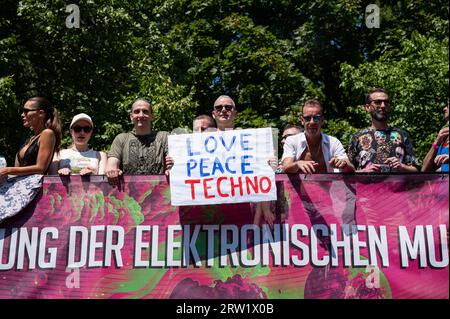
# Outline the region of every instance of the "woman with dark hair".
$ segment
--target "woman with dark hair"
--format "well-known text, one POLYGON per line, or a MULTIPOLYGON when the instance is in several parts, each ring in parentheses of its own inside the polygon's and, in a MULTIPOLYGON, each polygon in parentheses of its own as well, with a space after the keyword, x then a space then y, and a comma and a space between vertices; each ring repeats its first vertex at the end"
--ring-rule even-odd
POLYGON ((58 112, 48 100, 42 97, 33 97, 26 101, 21 114, 23 126, 32 129, 34 134, 22 145, 16 155, 15 166, 0 168, 0 181, 9 175, 20 176, 9 179, 0 186, 0 221, 5 218, 14 215, 33 199, 37 193, 41 185, 42 176, 48 172, 54 153, 60 151, 61 140, 62 134, 60 121, 58 112))
POLYGON ((61 143, 61 126, 58 112, 49 101, 41 97, 33 97, 26 102, 21 115, 24 127, 32 128, 34 135, 28 139, 21 147, 16 155, 15 167, 6 167, 0 169, 0 176, 11 175, 46 174, 51 163, 54 152, 59 152, 61 143))

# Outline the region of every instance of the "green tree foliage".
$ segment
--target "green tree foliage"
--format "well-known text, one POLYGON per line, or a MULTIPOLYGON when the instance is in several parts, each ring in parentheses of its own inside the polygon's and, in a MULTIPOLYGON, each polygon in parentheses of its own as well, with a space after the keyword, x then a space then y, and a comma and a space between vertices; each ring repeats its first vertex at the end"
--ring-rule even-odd
POLYGON ((416 148, 417 155, 421 159, 425 156, 439 129, 444 123, 442 110, 448 98, 448 38, 440 40, 414 32, 409 39, 404 39, 395 54, 389 51, 384 53, 377 61, 360 64, 357 68, 346 64, 342 64, 342 87, 350 92, 360 96, 359 102, 349 106, 348 113, 353 113, 353 125, 360 128, 366 126, 366 122, 361 122, 362 116, 369 117, 362 114, 363 102, 363 96, 368 87, 383 87, 391 94, 392 106, 390 125, 406 129, 410 134, 416 148))
POLYGON ((11 123, 9 123, 10 119, 18 116, 19 112, 16 106, 18 105, 16 100, 16 96, 12 88, 14 83, 11 77, 0 78, 0 112, 3 116, 0 116, 0 127, 2 127, 2 134, 0 134, 0 155, 2 155, 6 158, 8 165, 14 165, 14 155, 17 151, 17 147, 12 143, 17 136, 16 130, 13 129, 11 123))
POLYGON ((268 123, 279 123, 278 119, 283 115, 286 107, 300 103, 309 82, 292 61, 291 42, 281 34, 281 16, 275 21, 268 20, 269 12, 286 11, 285 4, 280 1, 222 1, 216 0, 202 1, 155 1, 155 14, 159 19, 158 24, 169 43, 169 53, 173 58, 169 70, 174 79, 185 85, 192 85, 196 88, 195 99, 199 101, 199 112, 210 113, 214 99, 220 94, 228 94, 235 99, 239 111, 244 111, 238 119, 240 126, 268 123), (257 121, 250 119, 255 113, 261 118, 257 121))
POLYGON ((367 28, 365 9, 372 1, 350 0, 318 1, 262 0, 145 0, 141 1, 83 0, 76 2, 80 9, 80 28, 67 28, 65 22, 69 13, 65 11, 69 2, 58 0, 0 0, 0 109, 4 115, 1 119, 0 150, 7 153, 9 163, 27 132, 18 129, 20 108, 25 100, 34 95, 42 95, 54 102, 62 113, 67 143, 69 122, 75 113, 86 112, 93 117, 96 129, 92 143, 94 147, 106 150, 117 133, 131 129, 128 113, 132 101, 139 96, 152 101, 156 115, 155 128, 170 131, 177 127, 191 128, 194 115, 211 112, 213 102, 218 95, 229 94, 235 99, 238 109, 238 127, 277 126, 280 130, 287 124, 297 124, 300 107, 306 99, 317 98, 323 102, 327 117, 326 132, 340 138, 345 145, 355 131, 368 125, 370 121, 361 106, 366 90, 373 85, 384 86, 392 93, 394 108, 392 123, 410 131, 421 158, 443 121, 439 111, 448 96, 448 3, 444 1, 391 1, 375 2, 380 8, 380 28, 367 28))
MULTIPOLYGON (((187 88, 173 82, 164 70, 164 64, 168 65, 168 58, 161 49, 164 45, 153 22, 148 19, 141 5, 124 1, 81 1, 77 3, 80 9, 81 28, 67 28, 65 21, 69 14, 65 11, 67 3, 63 1, 29 1, 10 2, 2 24, 10 27, 8 32, 1 32, 0 76, 9 76, 13 82, 10 86, 21 104, 30 96, 39 95, 44 96, 55 103, 62 115, 65 132, 65 143, 69 142, 68 126, 73 116, 81 111, 91 115, 96 126, 96 135, 92 142, 93 146, 102 149, 107 149, 115 135, 132 127, 128 114, 131 103, 136 97, 145 97, 153 102, 158 120, 155 124, 156 129, 170 129, 178 125, 190 126, 191 120, 196 103, 192 99, 191 87, 187 88)), ((8 128, 17 127, 19 111, 8 117, 8 128)), ((9 140, 15 149, 19 147, 17 138, 9 140)), ((23 134, 15 133, 18 137, 23 138, 23 134)))

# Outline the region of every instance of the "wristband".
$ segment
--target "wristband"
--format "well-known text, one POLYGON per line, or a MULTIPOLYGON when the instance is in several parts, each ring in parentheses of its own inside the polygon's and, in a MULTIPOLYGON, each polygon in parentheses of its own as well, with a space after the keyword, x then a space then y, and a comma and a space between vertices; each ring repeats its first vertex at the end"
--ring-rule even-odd
POLYGON ((432 146, 434 149, 438 150, 439 148, 439 146, 437 144, 433 143, 432 146))

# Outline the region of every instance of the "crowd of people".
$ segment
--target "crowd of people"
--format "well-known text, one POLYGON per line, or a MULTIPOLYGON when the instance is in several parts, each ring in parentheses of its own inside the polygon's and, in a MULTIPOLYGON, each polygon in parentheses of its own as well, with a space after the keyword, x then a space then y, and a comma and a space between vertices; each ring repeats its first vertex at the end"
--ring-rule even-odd
MULTIPOLYGON (((43 97, 34 97, 25 102, 21 115, 24 126, 32 129, 33 135, 19 148, 13 165, 0 168, 0 178, 8 175, 51 174, 68 175, 73 174, 86 175, 91 174, 106 175, 111 184, 116 184, 121 174, 167 174, 173 165, 173 160, 168 153, 168 132, 153 130, 152 123, 155 118, 150 102, 144 99, 138 99, 132 104, 129 115, 134 127, 132 131, 120 134, 114 139, 108 154, 90 148, 89 143, 94 131, 94 123, 89 115, 82 113, 75 116, 70 125, 72 144, 67 148, 60 151, 62 135, 58 111, 43 97)), ((380 88, 370 90, 366 97, 364 107, 371 117, 371 126, 353 135, 347 152, 337 138, 320 132, 325 120, 324 110, 319 100, 306 100, 299 117, 301 126, 290 125, 284 129, 281 140, 283 151, 281 158, 275 172, 295 173, 366 172, 449 172, 449 152, 448 103, 444 109, 444 116, 447 123, 439 132, 421 166, 414 153, 413 144, 407 132, 403 129, 390 126, 388 121, 391 108, 388 92, 380 88)), ((193 132, 201 132, 217 130, 222 131, 233 129, 237 111, 235 103, 231 97, 224 95, 217 98, 213 106, 211 116, 204 114, 193 119, 193 132)), ((272 158, 268 164, 274 164, 272 158)))
MULTIPOLYGON (((170 170, 175 163, 169 153, 168 140, 169 132, 153 130, 152 123, 155 119, 150 101, 140 98, 132 103, 129 115, 134 127, 130 132, 122 133, 116 136, 107 154, 89 147, 89 142, 94 133, 94 123, 89 115, 81 113, 73 117, 69 127, 72 143, 68 148, 61 150, 62 131, 58 111, 47 99, 40 97, 33 97, 24 104, 21 115, 24 127, 32 129, 33 134, 19 149, 15 157, 15 164, 0 168, 0 221, 17 213, 29 203, 38 192, 43 175, 105 175, 111 185, 119 185, 121 175, 144 175, 165 174, 170 183, 170 170)), ((283 150, 280 161, 275 156, 267 159, 267 164, 271 166, 276 173, 302 173, 307 174, 343 172, 347 173, 434 172, 449 172, 449 117, 448 102, 444 109, 445 126, 440 130, 425 157, 421 167, 414 153, 413 144, 407 132, 403 129, 390 126, 388 121, 391 106, 388 93, 380 87, 369 91, 366 96, 364 106, 366 111, 371 117, 371 126, 353 135, 350 142, 347 153, 340 140, 321 131, 322 126, 325 122, 325 113, 320 101, 312 99, 305 102, 299 116, 299 125, 289 125, 282 132, 281 143, 283 150)), ((220 95, 214 102, 211 115, 201 114, 193 120, 193 133, 217 131, 234 130, 237 108, 232 98, 226 95, 220 95)), ((258 224, 265 222, 271 225, 274 221, 273 207, 274 202, 261 202, 256 204, 254 222, 258 224)))

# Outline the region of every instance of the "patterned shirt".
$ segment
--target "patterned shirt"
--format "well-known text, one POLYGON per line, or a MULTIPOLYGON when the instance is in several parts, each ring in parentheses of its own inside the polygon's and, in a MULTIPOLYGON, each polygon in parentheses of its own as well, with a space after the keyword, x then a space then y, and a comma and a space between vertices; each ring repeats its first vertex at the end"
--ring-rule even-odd
POLYGON ((382 164, 381 172, 390 172, 391 168, 384 164, 385 160, 390 157, 397 157, 401 163, 421 169, 414 152, 412 143, 407 132, 401 129, 389 127, 387 130, 377 130, 368 128, 358 132, 352 136, 349 147, 348 154, 349 159, 354 165, 356 170, 362 170, 369 164, 382 164))

